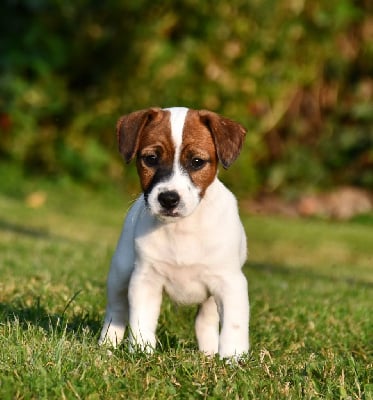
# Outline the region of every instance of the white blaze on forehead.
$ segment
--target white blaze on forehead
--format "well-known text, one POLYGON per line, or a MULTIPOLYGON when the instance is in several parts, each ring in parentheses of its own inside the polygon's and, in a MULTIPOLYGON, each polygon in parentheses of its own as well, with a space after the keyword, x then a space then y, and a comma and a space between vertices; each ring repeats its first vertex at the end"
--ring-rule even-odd
POLYGON ((182 107, 166 108, 165 111, 170 112, 171 138, 175 147, 173 167, 172 173, 168 178, 157 183, 150 192, 147 198, 147 203, 152 214, 159 217, 162 221, 167 222, 174 221, 181 217, 185 217, 191 214, 200 202, 200 189, 193 184, 187 172, 182 167, 180 161, 180 157, 182 149, 183 133, 185 122, 189 108, 182 107), (159 201, 159 196, 162 192, 175 191, 180 196, 180 200, 176 207, 172 211, 173 215, 168 215, 159 201))
POLYGON ((172 173, 166 180, 162 180, 154 186, 148 196, 148 205, 153 215, 159 216, 161 220, 168 221, 175 221, 175 217, 165 214, 158 197, 160 193, 170 191, 176 191, 180 197, 180 202, 173 211, 178 217, 184 217, 191 214, 198 204, 200 200, 199 192, 199 188, 194 186, 188 174, 182 167, 180 163, 180 158, 182 147, 184 126, 187 115, 189 109, 182 107, 164 109, 170 113, 171 136, 175 149, 173 167, 172 173))
MULTIPOLYGON (((172 138, 174 142, 176 151, 176 156, 179 156, 182 140, 183 129, 188 109, 189 108, 181 107, 175 107, 171 108, 164 109, 171 113, 170 117, 171 127, 171 132, 172 138)), ((179 157, 175 157, 176 160, 179 157)))

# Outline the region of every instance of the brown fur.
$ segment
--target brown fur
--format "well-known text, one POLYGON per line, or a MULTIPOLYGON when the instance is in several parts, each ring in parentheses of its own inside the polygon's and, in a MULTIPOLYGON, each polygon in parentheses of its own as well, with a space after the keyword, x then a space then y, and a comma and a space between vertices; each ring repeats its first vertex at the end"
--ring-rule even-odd
POLYGON ((246 133, 246 129, 238 123, 210 111, 202 110, 199 113, 201 120, 209 129, 213 137, 219 159, 224 168, 228 168, 238 156, 242 147, 246 133))
POLYGON ((174 145, 171 138, 170 112, 161 110, 160 113, 161 115, 157 121, 157 123, 146 126, 139 142, 138 148, 137 167, 142 189, 145 190, 149 185, 156 171, 156 168, 147 166, 142 157, 155 154, 160 157, 160 163, 158 168, 171 169, 174 161, 174 145))
MULTIPOLYGON (((224 168, 228 168, 237 157, 241 149, 246 132, 242 126, 237 123, 210 111, 202 110, 189 110, 185 122, 183 130, 183 139, 180 160, 182 168, 189 174, 193 184, 199 188, 202 197, 207 189, 216 176, 218 160, 222 163, 224 168), (192 158, 199 158, 207 162, 200 170, 193 170, 191 163, 192 158)), ((134 112, 119 119, 117 126, 118 143, 120 152, 128 163, 137 155, 137 166, 143 191, 149 186, 158 168, 171 170, 174 160, 175 149, 172 140, 170 120, 170 112, 159 108, 151 108, 134 112), (160 161, 158 167, 148 167, 143 158, 148 155, 157 155, 160 161)))
POLYGON ((201 197, 203 196, 205 191, 215 178, 217 171, 218 160, 214 142, 209 130, 201 120, 197 110, 189 110, 185 122, 183 133, 183 147, 181 153, 180 162, 184 169, 188 171, 192 181, 201 191, 201 197), (190 163, 193 158, 200 158, 207 161, 204 167, 200 170, 194 171, 190 168, 190 163))
POLYGON ((119 151, 128 163, 133 159, 136 154, 138 148, 141 135, 145 127, 151 125, 153 121, 156 122, 161 118, 163 111, 158 108, 148 108, 150 109, 141 110, 122 116, 117 123, 117 136, 119 151))

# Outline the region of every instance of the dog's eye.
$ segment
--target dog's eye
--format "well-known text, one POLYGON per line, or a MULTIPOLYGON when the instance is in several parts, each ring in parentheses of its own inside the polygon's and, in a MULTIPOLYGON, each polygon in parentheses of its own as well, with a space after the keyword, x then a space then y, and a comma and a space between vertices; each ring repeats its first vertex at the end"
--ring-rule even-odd
POLYGON ((206 163, 206 162, 207 161, 200 158, 196 157, 191 160, 191 166, 193 170, 198 170, 202 168, 206 163))
POLYGON ((155 154, 148 154, 150 155, 146 155, 142 156, 142 159, 145 165, 149 167, 156 167, 159 163, 159 157, 155 154))

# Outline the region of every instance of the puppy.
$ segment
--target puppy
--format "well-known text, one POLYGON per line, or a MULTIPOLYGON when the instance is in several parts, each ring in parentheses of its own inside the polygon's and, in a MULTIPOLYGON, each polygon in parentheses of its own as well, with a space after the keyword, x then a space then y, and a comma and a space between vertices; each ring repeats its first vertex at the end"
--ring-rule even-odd
POLYGON ((246 238, 239 216, 235 196, 216 178, 219 161, 227 169, 240 152, 246 132, 241 125, 210 111, 181 108, 150 108, 122 116, 116 125, 120 152, 127 163, 136 158, 137 168, 143 192, 128 212, 111 265, 107 285, 107 305, 105 319, 99 343, 109 343, 115 346, 123 339, 125 328, 128 323, 130 348, 139 348, 150 353, 157 346, 155 333, 164 289, 176 302, 185 304, 198 303, 200 307, 195 323, 195 328, 199 349, 208 355, 219 353, 220 357, 239 357, 248 351, 249 308, 247 282, 241 270, 246 258, 246 238))

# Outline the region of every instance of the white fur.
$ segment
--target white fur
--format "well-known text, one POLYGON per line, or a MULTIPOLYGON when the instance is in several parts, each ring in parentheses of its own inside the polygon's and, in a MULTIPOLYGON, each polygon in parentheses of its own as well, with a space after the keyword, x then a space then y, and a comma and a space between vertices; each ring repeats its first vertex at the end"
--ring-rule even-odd
POLYGON ((194 303, 202 304, 195 323, 197 338, 200 350, 211 355, 217 353, 222 357, 238 357, 249 350, 248 332, 249 318, 249 307, 246 279, 241 270, 246 258, 246 237, 239 218, 236 200, 230 191, 216 178, 206 191, 204 196, 199 201, 198 190, 192 183, 187 174, 182 171, 178 163, 181 144, 181 134, 187 109, 170 109, 171 113, 172 136, 175 143, 175 161, 173 174, 170 179, 155 186, 149 196, 150 210, 146 205, 143 195, 137 200, 128 213, 111 265, 108 281, 108 301, 104 325, 101 332, 100 343, 109 342, 115 346, 121 341, 128 323, 130 327, 130 347, 138 345, 145 351, 152 351, 156 345, 155 331, 160 310, 163 289, 176 301, 187 304, 194 303), (180 218, 168 217, 167 221, 157 217, 157 197, 160 190, 177 190, 181 197, 180 218))
POLYGON ((199 189, 193 185, 187 173, 182 170, 179 160, 180 160, 180 153, 182 145, 182 140, 183 128, 188 108, 176 107, 175 108, 165 109, 171 112, 171 130, 175 153, 173 169, 173 173, 168 180, 158 183, 152 190, 152 191, 148 197, 148 203, 151 213, 165 222, 170 221, 174 221, 175 217, 170 217, 161 215, 161 207, 158 201, 158 196, 161 192, 170 191, 175 191, 179 193, 181 200, 178 206, 174 211, 180 217, 184 217, 192 213, 199 203, 199 189))

